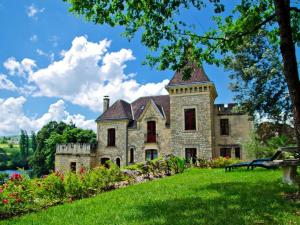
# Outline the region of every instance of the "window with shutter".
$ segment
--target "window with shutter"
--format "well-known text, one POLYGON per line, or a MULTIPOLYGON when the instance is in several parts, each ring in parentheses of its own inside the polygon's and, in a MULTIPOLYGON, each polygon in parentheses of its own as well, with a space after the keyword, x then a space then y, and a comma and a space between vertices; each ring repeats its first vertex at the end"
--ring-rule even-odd
POLYGON ((196 113, 194 108, 192 109, 186 109, 184 110, 185 124, 185 130, 196 130, 196 113))
POLYGON ((111 129, 108 129, 107 146, 115 146, 115 129, 113 128, 109 128, 111 129))

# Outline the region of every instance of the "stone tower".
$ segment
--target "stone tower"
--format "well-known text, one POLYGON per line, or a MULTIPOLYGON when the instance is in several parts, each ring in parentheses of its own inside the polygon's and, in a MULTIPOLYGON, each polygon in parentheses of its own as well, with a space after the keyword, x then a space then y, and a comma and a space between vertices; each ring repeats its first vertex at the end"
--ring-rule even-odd
POLYGON ((216 90, 214 84, 209 79, 202 68, 200 68, 193 64, 191 64, 192 70, 191 78, 188 80, 182 80, 182 71, 176 72, 174 76, 166 87, 169 93, 170 99, 170 118, 171 140, 170 146, 173 153, 181 157, 193 159, 194 157, 209 159, 213 157, 214 135, 214 121, 213 117, 214 109, 214 101, 217 96, 216 90))

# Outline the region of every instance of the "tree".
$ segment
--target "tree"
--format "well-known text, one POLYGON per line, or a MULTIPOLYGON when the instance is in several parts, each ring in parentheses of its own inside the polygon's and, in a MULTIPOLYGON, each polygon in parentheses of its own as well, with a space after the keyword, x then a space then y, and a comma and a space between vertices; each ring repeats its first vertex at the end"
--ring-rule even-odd
POLYGON ((19 142, 19 146, 22 158, 25 159, 27 154, 26 153, 26 147, 27 145, 26 140, 27 142, 26 137, 26 135, 25 130, 21 130, 21 133, 19 142))
POLYGON ((24 146, 25 150, 24 148, 25 152, 25 155, 26 161, 29 155, 29 139, 28 134, 26 130, 24 130, 25 141, 24 146))
POLYGON ((33 152, 35 152, 37 147, 36 139, 36 135, 35 132, 32 131, 31 134, 31 147, 33 152))
POLYGON ((222 57, 226 55, 234 55, 237 47, 244 43, 244 39, 258 35, 261 29, 268 31, 267 36, 270 43, 280 49, 284 78, 287 84, 288 90, 292 105, 294 124, 298 145, 300 147, 300 86, 295 49, 295 43, 300 41, 300 36, 299 28, 300 20, 300 10, 292 6, 289 0, 244 0, 237 4, 229 16, 225 17, 214 17, 218 27, 202 34, 195 28, 198 24, 192 24, 183 17, 179 17, 185 10, 193 10, 200 11, 211 2, 213 6, 216 14, 224 12, 224 6, 220 0, 196 0, 136 1, 126 1, 114 0, 108 1, 100 0, 96 1, 84 0, 63 0, 71 3, 70 11, 76 14, 85 16, 86 20, 91 21, 97 24, 107 24, 111 26, 121 26, 125 27, 124 35, 131 40, 138 31, 141 31, 141 42, 152 51, 159 51, 159 56, 147 56, 147 63, 152 66, 158 65, 158 69, 184 70, 183 75, 184 79, 189 79, 192 69, 186 66, 188 61, 196 61, 199 65, 203 62, 214 63, 218 65, 223 64, 222 57))
POLYGON ((75 124, 67 124, 63 122, 58 123, 54 121, 52 121, 42 127, 40 131, 38 131, 36 138, 37 147, 32 158, 30 162, 32 166, 34 175, 39 177, 42 175, 48 174, 49 172, 54 170, 55 158, 56 145, 62 143, 94 143, 96 138, 96 134, 90 130, 84 130, 80 128, 76 128, 75 124))
POLYGON ((271 45, 266 38, 266 31, 261 31, 259 35, 243 39, 243 44, 237 47, 234 55, 224 57, 223 61, 226 69, 230 72, 230 77, 232 81, 229 88, 235 93, 235 101, 239 103, 245 111, 252 115, 256 115, 259 120, 267 118, 285 124, 292 115, 292 108, 290 99, 288 93, 287 86, 283 74, 283 70, 279 56, 280 55, 277 48, 271 45))
POLYGON ((21 133, 19 143, 20 151, 21 155, 21 159, 23 163, 22 163, 26 168, 28 165, 29 148, 29 140, 28 135, 26 131, 27 130, 21 130, 21 133))

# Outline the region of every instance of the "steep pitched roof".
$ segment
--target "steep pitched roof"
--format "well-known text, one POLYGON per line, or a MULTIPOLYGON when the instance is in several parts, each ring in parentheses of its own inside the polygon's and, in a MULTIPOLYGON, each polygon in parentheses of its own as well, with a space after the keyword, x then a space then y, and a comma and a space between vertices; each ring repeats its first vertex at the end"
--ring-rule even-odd
POLYGON ((100 116, 95 120, 97 121, 114 120, 125 119, 132 120, 131 105, 127 102, 123 100, 118 100, 106 111, 100 116))
POLYGON ((169 95, 161 95, 159 96, 149 96, 141 97, 136 100, 130 104, 125 101, 121 100, 119 100, 109 107, 109 109, 96 119, 96 121, 117 120, 123 119, 127 119, 130 121, 128 126, 131 127, 135 127, 136 123, 136 122, 140 117, 145 109, 149 101, 151 101, 157 108, 157 109, 161 115, 166 117, 166 124, 170 125, 170 99, 169 95))
POLYGON ((143 112, 148 102, 148 101, 152 100, 154 102, 161 113, 162 115, 166 116, 166 123, 169 124, 170 124, 170 99, 169 95, 161 95, 159 96, 149 96, 141 97, 133 102, 132 101, 131 107, 132 105, 132 109, 134 116, 134 120, 138 120, 141 115, 143 112))
POLYGON ((192 69, 192 73, 190 79, 188 80, 183 80, 183 69, 175 73, 173 77, 169 83, 168 86, 182 85, 186 84, 201 83, 210 82, 210 81, 208 77, 204 71, 202 67, 201 68, 199 67, 195 64, 190 64, 192 69))

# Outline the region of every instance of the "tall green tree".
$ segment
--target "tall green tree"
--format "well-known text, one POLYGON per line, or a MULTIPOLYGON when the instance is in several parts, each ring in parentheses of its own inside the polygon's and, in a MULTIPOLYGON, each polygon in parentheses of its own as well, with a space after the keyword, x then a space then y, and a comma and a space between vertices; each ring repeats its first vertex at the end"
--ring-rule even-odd
POLYGON ((25 130, 21 130, 20 138, 19 142, 19 146, 22 158, 25 159, 26 159, 27 155, 27 141, 26 132, 25 130))
POLYGON ((147 62, 152 66, 157 65, 159 69, 184 70, 183 76, 187 80, 190 76, 191 68, 188 68, 187 61, 214 63, 218 65, 224 64, 222 58, 226 55, 235 54, 236 48, 242 44, 245 38, 258 35, 260 30, 264 29, 268 31, 267 37, 270 43, 280 49, 281 57, 283 64, 283 73, 287 86, 292 105, 294 125, 297 138, 298 146, 300 146, 300 85, 295 47, 295 43, 300 42, 300 11, 297 5, 293 6, 289 0, 241 0, 235 7, 229 16, 215 17, 217 28, 204 33, 199 32, 197 28, 198 24, 194 24, 187 20, 182 16, 188 10, 199 11, 199 13, 208 5, 212 5, 217 15, 224 11, 224 6, 220 0, 166 0, 162 1, 158 0, 150 1, 142 0, 138 1, 104 0, 64 0, 71 4, 70 11, 76 14, 85 16, 86 20, 91 21, 97 24, 107 24, 111 26, 121 26, 125 27, 124 35, 129 39, 133 38, 138 31, 141 31, 141 42, 152 51, 159 51, 158 57, 147 56, 147 62))
POLYGON ((37 147, 36 136, 35 132, 32 131, 31 134, 31 147, 33 152, 35 152, 37 147))
POLYGON ((267 118, 277 122, 278 123, 286 123, 292 116, 292 111, 291 100, 288 94, 287 84, 283 75, 283 69, 279 55, 279 49, 269 43, 268 38, 266 38, 266 31, 260 31, 260 34, 243 39, 243 44, 236 47, 235 55, 225 56, 223 60, 225 67, 230 73, 230 77, 232 81, 229 88, 235 93, 235 101, 240 102, 243 108, 252 115, 257 115, 258 120, 267 118))

